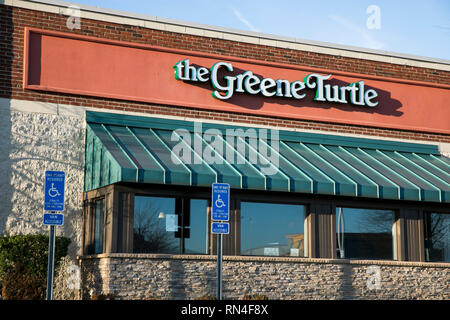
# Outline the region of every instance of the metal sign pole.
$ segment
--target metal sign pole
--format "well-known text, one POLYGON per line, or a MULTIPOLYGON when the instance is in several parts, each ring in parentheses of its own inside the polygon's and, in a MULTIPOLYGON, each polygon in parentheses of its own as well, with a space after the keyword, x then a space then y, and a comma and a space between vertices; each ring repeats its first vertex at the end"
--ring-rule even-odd
POLYGON ((222 300, 222 240, 223 234, 218 234, 217 237, 217 298, 218 300, 222 300))
POLYGON ((52 300, 53 296, 53 284, 54 268, 55 246, 55 227, 54 225, 50 225, 49 238, 49 245, 48 262, 47 283, 47 300, 52 300))

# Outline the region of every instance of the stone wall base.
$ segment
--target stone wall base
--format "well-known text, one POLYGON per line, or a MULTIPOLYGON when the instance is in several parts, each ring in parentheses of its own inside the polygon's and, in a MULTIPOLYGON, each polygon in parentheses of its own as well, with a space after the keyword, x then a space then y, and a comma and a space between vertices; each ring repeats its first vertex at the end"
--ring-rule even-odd
MULTIPOLYGON (((223 263, 223 299, 241 299, 246 295, 264 295, 270 299, 280 300, 291 299, 299 300, 308 299, 450 299, 450 263, 434 263, 330 259, 225 256, 223 263)), ((217 276, 216 256, 170 255, 148 254, 102 254, 79 257, 82 281, 82 299, 89 299, 91 295, 112 294, 118 299, 196 299, 216 296, 217 276)))

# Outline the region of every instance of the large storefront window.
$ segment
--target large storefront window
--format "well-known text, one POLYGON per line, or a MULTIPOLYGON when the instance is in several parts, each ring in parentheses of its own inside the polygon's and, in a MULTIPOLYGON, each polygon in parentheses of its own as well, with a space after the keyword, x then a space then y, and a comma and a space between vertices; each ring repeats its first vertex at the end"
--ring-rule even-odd
POLYGON ((450 214, 434 213, 426 213, 425 216, 425 257, 426 261, 441 262, 450 262, 450 214))
POLYGON ((304 256, 305 241, 304 236, 304 231, 305 209, 303 205, 249 202, 241 202, 241 255, 247 255, 270 256, 304 256))
POLYGON ((372 259, 396 259, 395 246, 395 232, 394 223, 395 215, 394 211, 388 210, 380 210, 353 208, 348 208, 336 207, 336 214, 337 256, 341 258, 372 259))
POLYGON ((208 201, 203 199, 180 199, 165 197, 139 196, 135 196, 134 211, 133 246, 133 252, 138 253, 170 253, 177 254, 181 253, 200 254, 208 254, 207 217, 208 201), (184 205, 177 205, 177 201, 187 203, 189 207, 184 208, 184 205))
POLYGON ((178 229, 177 215, 175 213, 175 198, 154 197, 142 196, 136 196, 134 206, 134 225, 133 252, 138 253, 180 253, 180 239, 175 237, 175 233, 178 229))
MULTIPOLYGON (((267 193, 259 195, 253 192, 234 190, 231 197, 230 208, 229 234, 225 236, 223 249, 225 255, 301 257, 396 260, 450 262, 450 213, 437 213, 442 207, 418 204, 417 209, 402 206, 401 202, 385 204, 390 210, 380 206, 379 202, 367 202, 364 209, 358 207, 360 201, 345 200, 346 205, 337 205, 328 199, 321 199, 295 194, 284 195, 267 193), (427 212, 422 220, 416 219, 423 211, 427 212)), ((216 238, 211 233, 210 200, 211 194, 209 189, 191 188, 166 189, 116 186, 112 185, 86 194, 83 213, 83 254, 115 253, 216 254, 216 238)))

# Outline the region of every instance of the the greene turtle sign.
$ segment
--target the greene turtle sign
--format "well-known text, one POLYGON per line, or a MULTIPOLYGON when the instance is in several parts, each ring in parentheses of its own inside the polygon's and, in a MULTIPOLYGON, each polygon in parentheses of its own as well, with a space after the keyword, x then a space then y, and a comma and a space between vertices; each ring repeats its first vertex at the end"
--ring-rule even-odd
POLYGON ((175 79, 184 81, 203 82, 210 82, 215 90, 211 93, 213 97, 222 100, 230 99, 235 92, 256 95, 260 94, 266 97, 282 97, 296 99, 302 99, 306 97, 307 93, 306 89, 315 89, 314 101, 346 104, 350 104, 358 106, 375 107, 379 104, 376 100, 378 93, 373 89, 366 89, 363 81, 358 81, 345 86, 332 85, 326 82, 332 75, 322 75, 315 73, 309 74, 302 80, 291 81, 284 79, 260 78, 251 71, 246 71, 236 75, 231 75, 234 69, 232 64, 228 62, 218 62, 214 64, 208 69, 204 67, 198 67, 190 64, 189 59, 185 59, 176 63, 173 67, 175 71, 175 79), (223 74, 224 70, 226 75, 220 78, 218 73, 223 74))

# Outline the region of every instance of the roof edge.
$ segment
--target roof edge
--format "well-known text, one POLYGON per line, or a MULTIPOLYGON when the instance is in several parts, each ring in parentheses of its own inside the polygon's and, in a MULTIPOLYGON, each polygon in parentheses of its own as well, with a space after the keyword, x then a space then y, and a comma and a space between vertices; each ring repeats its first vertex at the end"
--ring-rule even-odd
POLYGON ((276 47, 304 51, 368 60, 440 70, 450 71, 450 60, 426 57, 372 49, 302 39, 228 28, 208 25, 146 15, 73 3, 57 0, 0 0, 0 4, 40 11, 65 14, 69 6, 77 5, 81 11, 81 18, 112 22, 113 23, 133 25, 147 28, 221 39, 276 47))

